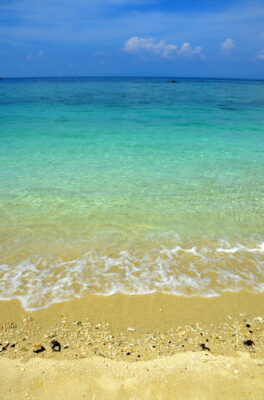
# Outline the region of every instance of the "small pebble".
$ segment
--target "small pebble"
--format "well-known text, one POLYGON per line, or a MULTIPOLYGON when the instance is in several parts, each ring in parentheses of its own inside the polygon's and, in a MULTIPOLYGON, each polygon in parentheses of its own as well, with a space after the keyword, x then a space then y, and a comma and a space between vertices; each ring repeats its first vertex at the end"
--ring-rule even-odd
POLYGON ((50 345, 52 350, 56 352, 60 352, 61 350, 61 345, 58 341, 52 340, 54 341, 51 341, 50 345))
POLYGON ((35 345, 37 346, 33 346, 36 348, 32 351, 37 354, 42 352, 46 350, 44 346, 39 345, 35 345))
POLYGON ((250 340, 246 340, 242 343, 246 346, 251 346, 256 344, 251 340, 249 339, 250 340))

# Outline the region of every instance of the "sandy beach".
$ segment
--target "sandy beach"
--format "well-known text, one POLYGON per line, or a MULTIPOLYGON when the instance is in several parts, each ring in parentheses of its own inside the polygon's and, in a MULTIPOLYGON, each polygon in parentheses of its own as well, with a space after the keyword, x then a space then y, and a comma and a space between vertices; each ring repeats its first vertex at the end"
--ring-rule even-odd
MULTIPOLYGON (((33 46, 21 47, 21 60, 16 63, 12 54, 11 69, 0 85, 1 147, 0 154, 0 400, 221 400, 264 400, 264 394, 264 220, 263 183, 264 83, 257 79, 224 78, 224 67, 206 77, 206 56, 191 72, 187 63, 201 56, 202 46, 182 34, 182 43, 165 42, 167 35, 158 35, 160 27, 153 30, 157 39, 140 38, 144 30, 133 29, 133 38, 122 33, 122 42, 116 38, 115 47, 98 48, 100 40, 87 53, 89 60, 86 64, 74 55, 63 58, 53 51, 37 49, 37 35, 33 46), (134 43, 143 55, 144 47, 150 58, 139 71, 131 60, 137 54, 126 54, 131 58, 130 73, 123 68, 123 61, 118 56, 118 68, 107 59, 112 54, 124 54, 126 47, 134 43), (96 76, 89 76, 88 67, 95 51, 102 58, 105 74, 96 67, 96 76), (63 69, 70 59, 85 66, 85 71, 68 75, 63 69), (148 75, 147 69, 159 54, 160 58, 155 74, 148 75), (14 68, 21 64, 24 56, 26 77, 14 68), (56 70, 47 68, 54 58, 56 70), (162 58, 170 70, 162 69, 162 58), (180 76, 179 65, 188 76, 180 76), (173 50, 176 59, 168 57, 173 50), (121 67, 123 76, 116 75, 121 67)), ((221 64, 220 43, 232 43, 233 28, 215 41, 215 60, 221 64)), ((34 29, 30 30, 26 19, 26 32, 33 32, 42 13, 38 2, 34 2, 22 15, 32 14, 35 4, 34 29)), ((54 16, 69 3, 52 0, 49 16, 54 16)), ((104 14, 111 14, 110 8, 127 2, 115 1, 105 5, 104 14)), ((81 1, 82 18, 86 27, 85 2, 81 1)), ((21 2, 4 2, 3 15, 9 6, 21 2)), ((60 24, 56 23, 50 38, 60 31, 60 24)), ((247 57, 256 60, 256 44, 254 40, 254 50, 247 57)), ((178 27, 178 10, 171 31, 178 27)), ((138 15, 136 8, 123 15, 138 15)), ((90 26, 104 27, 96 19, 90 26)), ((67 34, 59 34, 74 47, 67 34)), ((240 60, 238 40, 237 55, 229 59, 240 60)), ((194 12, 190 30, 195 31, 194 12)), ((149 5, 136 2, 143 10, 149 5)), ((72 32, 74 37, 79 29, 79 23, 72 32)), ((12 11, 6 22, 14 21, 12 11)), ((171 3, 166 9, 172 18, 171 3)), ((183 5, 189 13, 188 3, 179 1, 183 5)), ((76 12, 69 13, 72 24, 76 12)), ((259 35, 254 27, 253 39, 259 35)))
POLYGON ((57 304, 42 310, 30 312, 24 311, 18 301, 1 301, 0 306, 0 363, 1 367, 0 380, 0 398, 4 400, 23 399, 199 399, 264 399, 264 294, 228 293, 215 298, 187 297, 159 294, 135 296, 118 295, 110 296, 93 296, 57 304))

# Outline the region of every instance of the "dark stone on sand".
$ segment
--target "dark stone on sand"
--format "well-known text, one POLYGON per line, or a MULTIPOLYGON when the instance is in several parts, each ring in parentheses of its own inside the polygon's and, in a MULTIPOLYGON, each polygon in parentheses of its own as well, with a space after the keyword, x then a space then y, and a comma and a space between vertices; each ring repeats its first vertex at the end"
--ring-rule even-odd
POLYGON ((248 328, 252 327, 251 326, 251 325, 247 323, 246 326, 248 328))
POLYGON ((245 346, 252 347, 252 345, 255 345, 254 341, 253 341, 249 339, 250 340, 245 340, 243 343, 245 346))
POLYGON ((0 352, 2 352, 6 350, 9 346, 9 343, 6 343, 6 345, 2 345, 2 343, 0 343, 0 352))
POLYGON ((54 341, 51 341, 50 345, 52 350, 56 352, 60 352, 61 350, 61 345, 58 341, 52 340, 54 341))
POLYGON ((37 354, 42 352, 46 350, 44 346, 40 346, 34 350, 32 351, 37 354))
POLYGON ((200 346, 202 349, 203 350, 211 351, 209 347, 208 347, 203 343, 201 344, 200 345, 200 346))

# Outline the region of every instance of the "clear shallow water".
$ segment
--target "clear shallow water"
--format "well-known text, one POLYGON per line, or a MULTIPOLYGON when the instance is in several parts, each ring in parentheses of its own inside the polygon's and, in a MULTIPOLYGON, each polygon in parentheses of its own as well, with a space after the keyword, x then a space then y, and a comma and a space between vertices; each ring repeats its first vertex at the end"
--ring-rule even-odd
POLYGON ((168 79, 119 79, 65 78, 61 79, 8 79, 0 82, 0 298, 20 298, 26 308, 39 308, 54 302, 88 294, 133 293, 146 293, 156 291, 192 295, 214 295, 226 290, 264 290, 264 86, 263 81, 211 80, 179 79, 175 85, 168 79))

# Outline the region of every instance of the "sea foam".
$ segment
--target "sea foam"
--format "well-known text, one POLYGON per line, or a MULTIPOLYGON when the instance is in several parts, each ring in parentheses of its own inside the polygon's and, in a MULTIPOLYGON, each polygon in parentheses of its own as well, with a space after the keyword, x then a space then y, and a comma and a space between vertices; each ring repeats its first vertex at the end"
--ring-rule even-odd
POLYGON ((158 292, 189 296, 216 296, 225 291, 233 291, 248 290, 258 293, 264 291, 264 244, 260 243, 253 247, 248 247, 239 243, 233 246, 227 242, 221 241, 213 248, 206 246, 199 246, 183 247, 179 245, 169 248, 162 246, 158 249, 152 249, 137 251, 122 250, 111 256, 99 251, 90 251, 75 259, 66 261, 58 258, 31 257, 15 264, 0 264, 0 298, 5 300, 18 298, 25 309, 32 310, 46 307, 54 303, 88 295, 111 295, 116 293, 133 294, 144 294, 158 292))

